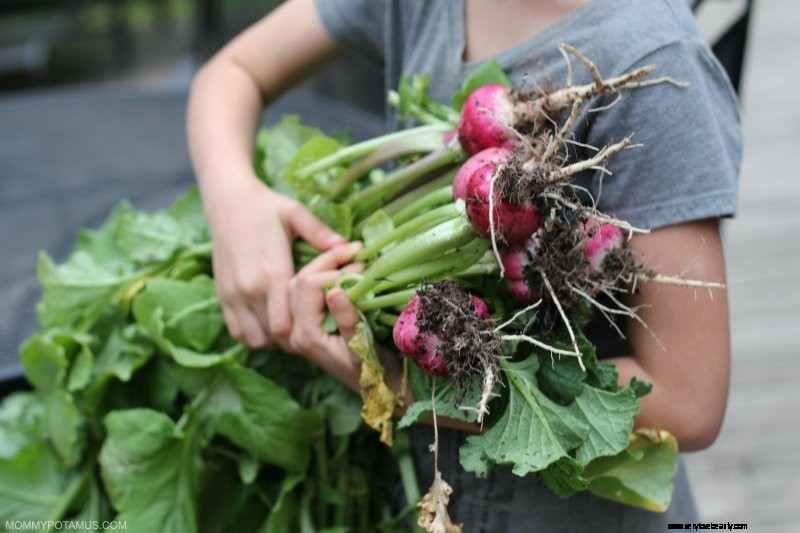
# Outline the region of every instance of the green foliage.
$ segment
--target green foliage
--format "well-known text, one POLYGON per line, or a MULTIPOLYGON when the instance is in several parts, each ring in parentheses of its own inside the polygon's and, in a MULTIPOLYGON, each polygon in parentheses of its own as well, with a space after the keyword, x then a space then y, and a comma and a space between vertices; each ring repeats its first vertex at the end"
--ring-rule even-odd
MULTIPOLYGON (((390 463, 371 464, 356 451, 365 432, 357 396, 303 360, 278 352, 253 352, 236 342, 227 333, 211 273, 210 240, 196 189, 191 189, 168 209, 148 214, 122 202, 98 229, 80 231, 74 253, 60 266, 43 253, 38 264, 44 293, 38 309, 43 328, 24 342, 19 355, 34 392, 8 396, 0 406, 0 486, 0 515, 7 519, 124 520, 131 531, 239 531, 244 526, 261 531, 298 530, 303 515, 322 528, 351 523, 376 524, 384 519, 382 506, 365 504, 362 496, 383 487, 392 477, 390 463), (347 447, 354 447, 348 460, 341 459, 347 447)), ((290 120, 283 125, 296 140, 312 133, 290 120)))

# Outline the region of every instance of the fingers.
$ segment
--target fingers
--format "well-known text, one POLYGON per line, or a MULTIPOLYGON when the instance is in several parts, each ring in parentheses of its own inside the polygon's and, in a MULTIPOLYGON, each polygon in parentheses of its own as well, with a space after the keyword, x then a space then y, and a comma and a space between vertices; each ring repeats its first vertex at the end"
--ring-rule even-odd
MULTIPOLYGON (((325 343, 328 336, 321 330, 320 325, 324 317, 325 305, 324 289, 335 283, 341 274, 337 267, 345 265, 362 246, 361 243, 347 243, 334 247, 318 256, 302 269, 292 280, 290 284, 291 300, 290 304, 294 321, 291 331, 289 343, 292 352, 301 353, 311 350, 319 350, 321 343, 325 343)), ((361 265, 347 265, 343 270, 357 271, 361 265)))
POLYGON ((333 270, 348 263, 356 252, 364 246, 359 242, 348 243, 340 244, 321 254, 315 258, 304 267, 298 275, 305 273, 319 272, 329 270, 333 270))
POLYGON ((295 318, 289 340, 289 345, 292 352, 304 355, 315 356, 324 348, 328 336, 320 327, 324 317, 325 306, 324 295, 324 288, 337 280, 339 276, 339 271, 328 271, 319 272, 306 272, 298 275, 291 281, 290 288, 292 313, 295 318))
POLYGON ((349 299, 343 289, 337 287, 329 291, 326 297, 326 302, 331 314, 339 329, 340 334, 345 341, 349 343, 354 334, 356 325, 360 322, 360 316, 356 308, 349 299))
POLYGON ((335 232, 312 214, 309 210, 298 203, 288 216, 288 223, 293 234, 305 239, 308 243, 320 250, 327 250, 337 245, 345 243, 347 239, 335 232))

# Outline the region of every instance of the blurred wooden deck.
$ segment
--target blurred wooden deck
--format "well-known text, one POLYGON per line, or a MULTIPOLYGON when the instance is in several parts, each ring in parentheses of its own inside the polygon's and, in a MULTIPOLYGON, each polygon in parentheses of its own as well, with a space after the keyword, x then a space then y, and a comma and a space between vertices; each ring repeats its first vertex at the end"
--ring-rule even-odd
POLYGON ((800 62, 798 30, 800 26, 800 3, 795 0, 763 0, 756 2, 745 66, 742 100, 745 147, 738 217, 724 225, 732 319, 733 354, 732 382, 726 420, 717 442, 707 450, 686 455, 702 517, 709 522, 747 523, 750 531, 781 533, 800 531, 800 398, 800 237, 793 231, 800 226, 800 173, 794 160, 800 153, 800 62))

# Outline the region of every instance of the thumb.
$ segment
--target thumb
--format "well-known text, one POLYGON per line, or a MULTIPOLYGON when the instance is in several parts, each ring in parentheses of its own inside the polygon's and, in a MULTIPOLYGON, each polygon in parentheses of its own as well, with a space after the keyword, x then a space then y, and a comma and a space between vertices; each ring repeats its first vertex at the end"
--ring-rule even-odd
POLYGON ((337 287, 330 290, 326 297, 326 302, 331 314, 339 329, 342 338, 349 343, 355 332, 355 328, 361 319, 359 313, 346 294, 342 289, 337 287))
POLYGON ((301 237, 314 247, 320 250, 327 250, 339 244, 345 243, 347 239, 335 232, 310 212, 306 207, 301 204, 297 204, 291 212, 288 220, 290 228, 294 235, 301 237))

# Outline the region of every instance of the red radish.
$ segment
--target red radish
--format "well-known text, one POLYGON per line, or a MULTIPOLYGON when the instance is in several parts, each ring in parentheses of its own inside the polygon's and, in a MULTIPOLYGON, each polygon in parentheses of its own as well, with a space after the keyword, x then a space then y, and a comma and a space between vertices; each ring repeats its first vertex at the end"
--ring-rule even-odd
POLYGON ((528 305, 532 304, 539 299, 539 295, 532 291, 527 281, 521 279, 513 280, 508 278, 507 285, 512 296, 517 302, 528 305))
POLYGON ((524 243, 540 225, 540 218, 537 208, 532 202, 516 203, 500 198, 498 187, 494 187, 493 204, 493 220, 490 221, 489 210, 489 195, 495 168, 495 164, 489 163, 476 170, 469 179, 467 186, 467 213, 473 226, 481 233, 487 237, 491 237, 493 224, 495 239, 511 245, 524 243))
POLYGON ((469 155, 474 155, 487 148, 494 147, 513 147, 517 142, 517 137, 514 133, 513 127, 515 123, 515 112, 510 89, 502 85, 486 85, 476 89, 467 97, 462 108, 458 131, 460 144, 469 155))
POLYGON ((603 263, 607 255, 612 251, 622 247, 624 239, 621 229, 617 226, 612 224, 598 224, 595 220, 590 220, 580 225, 587 238, 584 247, 584 256, 591 266, 592 270, 596 272, 601 272, 603 263))
POLYGON ((529 274, 526 270, 536 257, 541 243, 541 229, 538 229, 526 242, 524 246, 513 246, 501 248, 499 254, 503 269, 503 275, 506 280, 511 295, 519 302, 525 304, 534 303, 540 296, 537 291, 532 289, 526 278, 529 274))
POLYGON ((509 148, 501 147, 492 147, 481 151, 470 157, 460 168, 453 181, 453 198, 456 200, 460 199, 466 200, 467 194, 467 185, 470 178, 475 171, 486 164, 491 164, 495 166, 499 163, 506 162, 511 158, 512 152, 509 148))
MULTIPOLYGON (((424 312, 422 301, 419 293, 411 298, 397 319, 393 331, 393 337, 395 344, 402 353, 416 362, 421 369, 430 375, 442 377, 448 376, 450 372, 445 361, 445 342, 437 332, 420 328, 419 323, 424 312)), ((490 315, 487 304, 479 298, 472 296, 473 307, 471 311, 477 318, 489 319, 490 315)))
POLYGON ((421 306, 420 296, 416 294, 411 299, 398 317, 393 330, 393 338, 396 346, 402 353, 416 362, 426 373, 436 376, 446 376, 448 372, 442 353, 437 353, 437 347, 440 341, 434 331, 420 331, 417 323, 417 319, 421 306))

